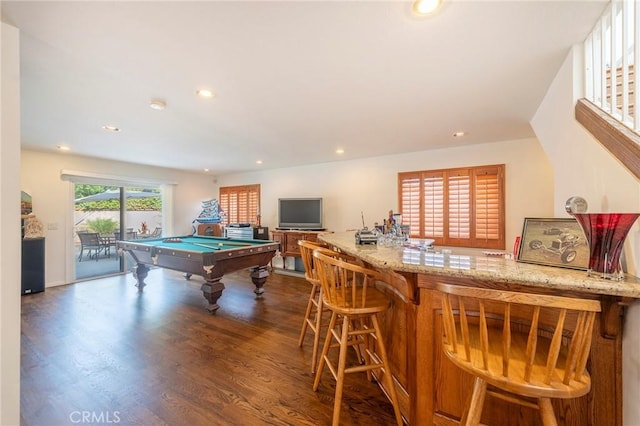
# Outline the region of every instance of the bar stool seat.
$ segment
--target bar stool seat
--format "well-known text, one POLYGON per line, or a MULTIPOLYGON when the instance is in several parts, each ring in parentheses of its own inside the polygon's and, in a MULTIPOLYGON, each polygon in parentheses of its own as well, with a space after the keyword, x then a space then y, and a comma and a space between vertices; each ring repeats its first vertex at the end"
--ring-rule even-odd
POLYGON ((588 393, 592 385, 586 366, 590 350, 595 314, 601 310, 600 301, 548 295, 531 294, 490 289, 459 286, 440 283, 435 287, 442 295, 443 350, 447 358, 460 368, 475 377, 473 390, 461 420, 460 425, 479 425, 486 393, 503 400, 539 410, 543 425, 557 425, 550 398, 566 399, 579 397, 588 393))
POLYGON ((345 374, 365 371, 369 380, 373 378, 372 372, 376 372, 378 380, 382 379, 394 410, 397 425, 403 425, 396 390, 393 381, 382 332, 378 320, 378 315, 390 308, 390 299, 376 288, 376 283, 382 281, 382 275, 377 272, 333 257, 323 253, 324 249, 315 249, 314 253, 315 269, 322 288, 323 303, 332 313, 312 390, 317 391, 325 365, 336 381, 332 425, 340 425, 340 415, 345 374), (356 349, 360 363, 354 366, 346 366, 348 347, 356 349), (329 349, 339 348, 339 356, 337 364, 332 363, 329 355, 329 349))

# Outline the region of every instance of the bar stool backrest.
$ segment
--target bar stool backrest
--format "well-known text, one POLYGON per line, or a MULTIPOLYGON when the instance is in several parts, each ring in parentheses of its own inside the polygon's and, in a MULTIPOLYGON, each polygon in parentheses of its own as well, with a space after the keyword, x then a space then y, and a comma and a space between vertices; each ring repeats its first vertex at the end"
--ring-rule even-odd
POLYGON ((316 269, 323 293, 324 301, 327 305, 353 311, 366 309, 367 296, 369 289, 375 286, 376 281, 380 280, 381 278, 378 272, 328 255, 323 249, 316 249, 314 252, 314 257, 316 261, 316 269))
POLYGON ((319 242, 310 241, 306 240, 298 240, 299 249, 304 269, 305 269, 305 279, 310 282, 319 284, 316 271, 315 272, 313 257, 313 251, 318 248, 325 247, 325 245, 319 242))

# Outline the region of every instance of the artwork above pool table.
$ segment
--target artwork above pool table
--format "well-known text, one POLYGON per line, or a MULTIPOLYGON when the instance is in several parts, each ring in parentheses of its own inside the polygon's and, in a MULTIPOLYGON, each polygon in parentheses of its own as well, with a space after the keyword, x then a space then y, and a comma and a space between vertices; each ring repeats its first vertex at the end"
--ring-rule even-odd
POLYGON ((200 288, 209 303, 208 310, 213 314, 219 307, 217 301, 225 288, 221 280, 224 274, 243 269, 250 268, 252 281, 256 287, 254 291, 259 298, 264 291, 263 286, 269 274, 268 267, 271 260, 279 249, 279 243, 266 240, 247 240, 202 236, 180 236, 167 238, 121 241, 117 241, 118 253, 128 252, 136 263, 133 274, 137 281, 136 285, 141 292, 146 284, 144 280, 148 273, 147 265, 151 265, 184 272, 189 279, 191 275, 201 275, 205 281, 200 288))

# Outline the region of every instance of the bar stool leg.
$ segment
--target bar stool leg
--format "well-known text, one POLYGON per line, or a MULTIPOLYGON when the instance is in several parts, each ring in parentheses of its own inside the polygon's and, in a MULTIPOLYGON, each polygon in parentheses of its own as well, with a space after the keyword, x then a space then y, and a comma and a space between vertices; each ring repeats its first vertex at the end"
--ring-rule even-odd
POLYGON ((553 409, 551 402, 549 398, 539 398, 538 402, 541 418, 544 426, 557 426, 557 421, 553 409))
POLYGON ((400 411, 397 393, 393 381, 390 366, 386 352, 386 348, 383 341, 381 330, 378 323, 377 314, 373 314, 371 317, 371 321, 375 331, 375 337, 374 339, 377 344, 384 371, 384 381, 389 393, 394 410, 396 421, 398 426, 402 426, 403 424, 402 416, 400 411))
POLYGON ((300 348, 303 344, 304 338, 307 330, 308 322, 309 321, 312 309, 315 304, 315 300, 314 299, 316 291, 317 285, 313 283, 311 291, 309 296, 307 305, 300 334, 298 344, 300 348))
POLYGON ((345 375, 346 362, 349 334, 349 325, 350 321, 346 317, 343 319, 342 332, 340 338, 340 347, 338 364, 337 369, 336 385, 333 415, 333 426, 338 426, 340 423, 340 416, 342 395, 345 375))
POLYGON ((326 362, 326 357, 328 352, 331 345, 332 331, 335 326, 337 319, 338 315, 333 311, 332 314, 329 325, 328 327, 322 352, 320 356, 319 361, 316 372, 313 386, 313 390, 317 391, 324 366, 326 362))
POLYGON ((474 385, 472 394, 469 399, 468 408, 462 417, 460 424, 464 426, 476 426, 480 424, 487 387, 487 382, 478 377, 476 377, 474 381, 474 385))
MULTIPOLYGON (((357 336, 357 335, 353 337, 354 341, 354 345, 353 346, 357 356, 358 361, 361 365, 370 363, 367 358, 367 351, 369 339, 368 333, 363 335, 357 336)), ((365 330, 363 317, 359 317, 350 321, 351 325, 354 330, 365 330)), ((367 370, 367 376, 369 381, 371 381, 370 370, 367 370)))
POLYGON ((316 311, 314 332, 314 336, 312 354, 312 367, 311 372, 315 373, 318 362, 319 341, 320 341, 322 326, 322 320, 324 308, 323 299, 322 288, 318 286, 319 287, 318 294, 318 298, 316 302, 316 311))

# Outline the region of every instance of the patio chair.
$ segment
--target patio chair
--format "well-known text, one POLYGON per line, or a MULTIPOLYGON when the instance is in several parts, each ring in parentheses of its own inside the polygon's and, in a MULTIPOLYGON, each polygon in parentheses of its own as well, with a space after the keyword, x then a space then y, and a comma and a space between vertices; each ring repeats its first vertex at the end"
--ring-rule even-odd
POLYGON ((81 262, 83 257, 84 251, 87 250, 87 257, 90 259, 95 259, 97 262, 100 252, 104 251, 106 252, 105 246, 100 238, 99 233, 83 232, 77 232, 80 239, 81 247, 79 256, 78 261, 81 262))
POLYGON ((115 251, 116 243, 117 239, 119 238, 114 235, 100 235, 99 237, 101 244, 102 244, 104 253, 107 255, 107 258, 110 258, 111 252, 111 248, 113 247, 115 251))
POLYGON ((158 238, 162 236, 162 227, 159 226, 158 225, 150 235, 149 237, 152 238, 158 238))
POLYGON ((125 240, 133 240, 138 238, 138 235, 136 231, 135 232, 133 227, 129 227, 125 229, 125 240))

